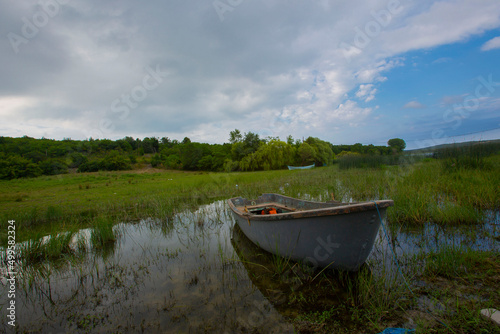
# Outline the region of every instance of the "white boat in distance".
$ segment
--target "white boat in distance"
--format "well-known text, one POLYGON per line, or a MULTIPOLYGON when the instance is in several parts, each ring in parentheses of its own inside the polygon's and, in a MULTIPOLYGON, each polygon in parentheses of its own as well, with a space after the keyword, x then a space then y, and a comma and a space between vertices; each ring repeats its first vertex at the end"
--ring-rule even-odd
POLYGON ((291 170, 296 170, 307 169, 311 169, 315 167, 315 164, 311 164, 313 165, 305 166, 288 166, 288 169, 291 170))

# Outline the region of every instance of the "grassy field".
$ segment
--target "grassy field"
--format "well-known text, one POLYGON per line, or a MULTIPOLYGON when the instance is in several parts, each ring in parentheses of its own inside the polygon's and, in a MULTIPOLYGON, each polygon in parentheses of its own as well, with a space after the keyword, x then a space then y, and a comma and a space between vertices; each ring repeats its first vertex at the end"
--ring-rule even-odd
POLYGON ((441 224, 475 223, 481 220, 484 209, 499 209, 500 203, 500 155, 487 158, 489 168, 448 170, 441 161, 430 161, 409 165, 341 170, 336 166, 303 171, 283 171, 229 173, 174 172, 154 169, 131 172, 108 172, 73 174, 40 177, 33 179, 20 179, 0 182, 0 245, 5 245, 7 220, 16 220, 18 241, 25 240, 35 235, 91 226, 95 220, 103 217, 121 221, 132 221, 147 217, 168 219, 175 213, 217 200, 235 196, 254 197, 266 192, 277 192, 296 197, 310 196, 317 199, 327 200, 334 196, 335 200, 356 201, 391 198, 395 201, 395 207, 388 210, 389 222, 394 223, 421 224, 431 221, 441 224))
MULTIPOLYGON (((447 161, 430 159, 411 164, 370 168, 341 168, 337 165, 309 170, 232 173, 217 173, 185 172, 148 169, 139 171, 69 174, 0 182, 0 245, 7 245, 7 225, 9 220, 16 220, 16 242, 32 239, 27 246, 37 251, 26 253, 32 262, 50 260, 68 252, 69 239, 80 228, 92 228, 91 242, 94 249, 98 250, 114 240, 112 224, 122 222, 133 222, 143 218, 153 217, 168 222, 177 213, 197 208, 201 205, 236 196, 252 198, 267 192, 275 192, 294 197, 322 200, 360 201, 392 198, 396 205, 388 210, 388 222, 391 229, 424 226, 429 221, 445 228, 451 225, 479 225, 500 208, 500 155, 486 157, 480 166, 462 168, 447 161), (58 235, 48 244, 43 245, 37 240, 47 234, 58 235)), ((477 308, 500 307, 500 269, 498 252, 456 248, 442 244, 430 253, 417 254, 406 264, 404 274, 418 285, 413 285, 413 295, 390 273, 357 275, 356 282, 347 283, 345 288, 352 298, 345 305, 353 323, 379 328, 381 323, 390 327, 392 319, 401 314, 412 317, 419 333, 475 333, 477 328, 486 328, 481 333, 499 333, 476 313, 477 308), (424 312, 418 303, 432 303, 433 316, 424 312), (453 311, 439 313, 438 304, 453 311), (423 268, 418 274, 416 268, 423 268), (356 292, 350 289, 356 285, 356 292)), ((335 313, 346 311, 330 309, 303 314, 296 321, 296 328, 340 330, 335 313)), ((322 275, 317 281, 328 282, 322 275)))

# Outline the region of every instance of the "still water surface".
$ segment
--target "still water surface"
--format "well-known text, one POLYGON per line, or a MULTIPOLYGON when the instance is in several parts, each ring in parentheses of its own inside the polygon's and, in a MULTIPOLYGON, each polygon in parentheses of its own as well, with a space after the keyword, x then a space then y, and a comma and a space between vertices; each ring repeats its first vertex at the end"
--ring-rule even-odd
MULTIPOLYGON (((240 233, 224 201, 219 201, 193 212, 183 212, 170 221, 150 219, 135 223, 124 223, 114 226, 119 239, 100 251, 87 251, 84 256, 55 264, 46 263, 18 274, 16 292, 16 322, 20 331, 104 333, 110 332, 221 333, 293 333, 293 327, 288 319, 303 315, 316 310, 319 304, 324 310, 341 305, 347 298, 344 284, 329 284, 327 293, 313 293, 321 290, 324 280, 317 279, 305 289, 301 274, 292 269, 277 273, 269 269, 275 259, 261 251, 240 233)), ((401 266, 406 271, 413 254, 434 249, 444 242, 479 249, 491 249, 499 251, 500 218, 498 213, 492 213, 488 223, 481 227, 479 233, 468 234, 467 229, 442 229, 430 224, 418 230, 394 231, 391 239, 396 245, 395 252, 401 266)), ((388 240, 381 229, 374 249, 368 261, 369 267, 375 275, 389 268, 396 274, 394 256, 388 245, 388 240)), ((0 286, 1 322, 0 332, 12 330, 5 321, 8 302, 6 278, 2 277, 0 286)), ((348 316, 338 318, 349 326, 348 316)), ((82 230, 81 235, 89 235, 89 230, 82 230)))

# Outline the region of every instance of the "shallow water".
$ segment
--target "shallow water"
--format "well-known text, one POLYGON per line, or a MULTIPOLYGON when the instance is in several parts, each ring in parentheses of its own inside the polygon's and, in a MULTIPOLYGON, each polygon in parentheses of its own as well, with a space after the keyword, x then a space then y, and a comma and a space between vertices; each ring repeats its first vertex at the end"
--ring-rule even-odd
MULTIPOLYGON (((332 284, 333 276, 327 277, 329 293, 314 293, 310 288, 320 292, 325 280, 318 280, 305 284, 305 274, 294 267, 279 273, 270 269, 276 259, 262 252, 233 228, 234 221, 224 201, 219 201, 195 211, 178 214, 172 221, 146 220, 136 223, 124 223, 114 226, 119 239, 100 251, 88 251, 84 255, 54 264, 44 263, 23 271, 16 278, 16 322, 20 331, 66 332, 173 332, 195 333, 204 332, 235 333, 242 332, 285 333, 294 331, 288 319, 306 314, 320 304, 325 308, 338 306, 346 300, 346 290, 343 284, 332 284)), ((445 230, 429 225, 420 230, 396 231, 390 239, 396 244, 395 253, 401 266, 409 266, 411 255, 426 252, 445 243, 466 244, 471 248, 500 250, 498 238, 500 234, 500 215, 496 211, 487 223, 471 234, 470 229, 449 228, 445 230)), ((395 272, 395 261, 382 228, 368 262, 373 273, 395 272)), ((8 284, 2 276, 0 288, 1 318, 6 319, 6 307, 10 301, 7 296, 8 284)), ((13 330, 3 320, 0 331, 13 330)), ((88 230, 83 230, 82 235, 89 235, 88 230)), ((345 316, 345 327, 350 325, 345 316)), ((339 321, 344 319, 340 314, 339 321)))

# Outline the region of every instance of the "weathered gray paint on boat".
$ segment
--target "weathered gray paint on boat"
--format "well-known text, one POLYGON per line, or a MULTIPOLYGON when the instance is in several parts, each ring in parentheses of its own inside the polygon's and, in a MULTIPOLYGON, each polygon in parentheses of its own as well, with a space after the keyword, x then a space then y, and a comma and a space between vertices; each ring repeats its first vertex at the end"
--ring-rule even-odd
POLYGON ((315 202, 296 199, 276 194, 264 194, 257 199, 251 201, 240 197, 229 199, 228 203, 243 233, 253 242, 269 252, 296 260, 301 260, 314 266, 325 267, 355 271, 365 262, 371 251, 380 225, 380 221, 377 211, 377 206, 383 218, 387 208, 393 205, 393 200, 381 200, 373 202, 353 203, 329 202, 315 202), (291 211, 289 212, 267 215, 251 214, 252 209, 270 206, 291 211))

